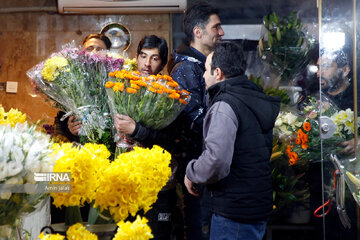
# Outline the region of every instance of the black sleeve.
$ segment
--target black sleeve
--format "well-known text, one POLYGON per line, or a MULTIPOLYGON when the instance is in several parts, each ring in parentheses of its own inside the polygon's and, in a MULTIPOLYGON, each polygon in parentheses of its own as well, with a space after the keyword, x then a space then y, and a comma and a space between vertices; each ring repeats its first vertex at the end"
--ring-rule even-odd
POLYGON ((179 125, 177 128, 177 122, 176 120, 168 126, 163 129, 157 130, 152 129, 145 127, 139 123, 136 123, 136 126, 134 131, 130 136, 132 139, 138 141, 138 142, 146 147, 151 147, 154 145, 158 145, 165 149, 169 151, 173 148, 175 143, 176 143, 176 134, 178 133, 179 125))
POLYGON ((60 120, 65 114, 64 112, 60 111, 59 111, 54 121, 54 134, 57 135, 61 135, 65 137, 70 141, 74 141, 79 142, 79 137, 75 135, 72 134, 68 128, 67 121, 68 123, 69 118, 70 117, 68 117, 62 121, 60 120))

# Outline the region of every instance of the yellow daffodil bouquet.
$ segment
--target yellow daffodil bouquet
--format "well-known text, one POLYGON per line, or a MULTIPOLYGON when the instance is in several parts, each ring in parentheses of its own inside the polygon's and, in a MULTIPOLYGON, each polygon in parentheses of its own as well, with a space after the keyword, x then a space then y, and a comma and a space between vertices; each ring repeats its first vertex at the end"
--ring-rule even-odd
POLYGON ((125 114, 144 126, 153 129, 160 129, 165 127, 173 121, 190 100, 190 93, 180 87, 178 83, 173 80, 170 76, 164 75, 151 75, 148 77, 142 77, 139 72, 129 72, 124 70, 109 73, 110 80, 105 85, 109 99, 110 110, 114 114, 125 114))
MULTIPOLYGON (((98 216, 104 218, 106 211, 117 222, 124 219, 130 214, 134 216, 140 210, 148 211, 157 198, 157 194, 166 183, 171 175, 170 164, 171 155, 156 145, 151 149, 144 149, 136 146, 133 151, 119 155, 111 164, 109 158, 110 154, 104 145, 94 144, 89 143, 79 148, 68 143, 61 146, 55 145, 53 154, 62 156, 56 162, 54 168, 54 172, 71 172, 71 192, 67 193, 53 193, 50 195, 54 198, 53 204, 58 207, 64 206, 68 207, 81 206, 86 202, 93 203, 94 208, 99 210, 94 219, 89 218, 89 222, 95 223, 98 216)), ((66 220, 69 225, 73 223, 83 221, 80 217, 72 212, 66 220)))
POLYGON ((6 112, 0 104, 0 200, 0 239, 15 239, 13 234, 16 233, 13 227, 21 214, 34 211, 37 204, 47 196, 45 186, 38 185, 34 177, 34 173, 45 172, 51 172, 56 158, 48 156, 52 151, 52 142, 48 135, 36 130, 36 125, 29 125, 26 121, 26 115, 15 109, 6 112))
MULTIPOLYGON (((117 231, 115 235, 112 239, 115 240, 148 240, 153 238, 150 227, 147 224, 147 219, 143 217, 141 219, 138 215, 136 219, 133 223, 128 221, 124 222, 124 221, 119 222, 117 231)), ((90 232, 87 228, 78 222, 70 227, 66 232, 67 239, 76 240, 97 240, 98 236, 90 232)), ((58 234, 48 234, 46 235, 42 232, 39 236, 39 240, 64 240, 65 236, 58 234)))
POLYGON ((108 77, 108 73, 117 69, 121 69, 124 62, 123 58, 113 58, 102 52, 96 53, 88 53, 72 46, 71 48, 65 48, 61 51, 53 54, 45 61, 37 65, 27 72, 27 74, 37 87, 51 99, 55 101, 58 108, 66 113, 62 120, 71 115, 75 115, 77 119, 82 121, 82 126, 79 133, 80 139, 82 143, 89 142, 107 144, 108 148, 113 143, 111 134, 112 122, 109 112, 105 90, 105 84, 108 77))

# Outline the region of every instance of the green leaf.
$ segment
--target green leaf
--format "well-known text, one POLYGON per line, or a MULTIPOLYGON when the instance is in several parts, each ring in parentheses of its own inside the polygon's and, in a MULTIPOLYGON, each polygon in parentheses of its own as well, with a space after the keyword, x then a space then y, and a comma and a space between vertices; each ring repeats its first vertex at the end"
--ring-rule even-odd
POLYGON ((274 21, 277 23, 279 23, 279 20, 277 15, 274 11, 273 16, 274 14, 274 21))
POLYGON ((265 23, 264 23, 266 28, 269 29, 269 18, 270 17, 266 16, 264 18, 265 23))
POLYGON ((269 47, 272 47, 273 42, 273 38, 270 31, 268 31, 268 43, 269 47))
POLYGON ((66 207, 65 212, 65 225, 70 226, 78 222, 83 222, 79 206, 68 206, 70 207, 66 207))
POLYGON ((95 224, 100 212, 98 208, 94 208, 93 205, 94 204, 93 201, 90 205, 90 207, 88 217, 88 224, 93 225, 91 224, 95 224))
POLYGON ((279 41, 281 41, 281 35, 280 28, 277 28, 276 31, 276 39, 279 41))

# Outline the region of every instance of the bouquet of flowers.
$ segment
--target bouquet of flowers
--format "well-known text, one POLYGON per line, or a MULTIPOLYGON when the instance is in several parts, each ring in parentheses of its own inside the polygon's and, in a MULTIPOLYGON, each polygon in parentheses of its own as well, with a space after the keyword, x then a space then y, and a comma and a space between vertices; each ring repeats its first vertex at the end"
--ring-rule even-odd
POLYGON ((305 69, 310 60, 309 55, 313 47, 314 39, 306 33, 300 19, 297 17, 295 11, 288 16, 281 18, 279 18, 275 12, 264 17, 264 23, 267 33, 267 40, 265 36, 263 36, 259 43, 259 51, 261 58, 273 68, 281 77, 281 82, 286 85, 294 78, 295 74, 300 73, 305 69))
POLYGON ((99 180, 100 186, 96 192, 94 207, 100 207, 100 211, 109 210, 116 222, 120 220, 126 219, 130 212, 133 217, 142 208, 146 213, 157 198, 157 194, 166 183, 171 175, 170 163, 171 155, 160 147, 155 145, 152 149, 145 149, 138 147, 134 147, 134 150, 126 153, 120 154, 103 173, 99 180))
POLYGON ((301 127, 303 119, 302 118, 299 114, 294 113, 291 111, 281 111, 278 116, 275 122, 275 124, 273 132, 276 137, 286 142, 287 141, 292 137, 294 132, 300 127, 301 127))
POLYGON ((46 195, 45 189, 40 189, 35 186, 34 173, 39 172, 50 172, 54 163, 54 159, 48 155, 52 152, 52 142, 47 135, 36 130, 36 126, 29 126, 26 122, 26 115, 12 108, 8 113, 0 106, 0 184, 2 185, 0 189, 0 238, 13 236, 14 232, 12 228, 22 213, 35 210, 35 205, 39 203, 46 195), (29 186, 29 188, 25 188, 25 184, 29 186))
MULTIPOLYGON (((57 155, 61 154, 54 167, 54 172, 58 172, 71 171, 71 193, 52 193, 51 195, 54 199, 53 203, 56 207, 67 206, 81 206, 86 202, 93 203, 94 208, 99 208, 99 212, 109 212, 116 222, 123 220, 127 217, 130 212, 133 216, 141 209, 148 211, 156 200, 157 194, 166 183, 171 173, 169 165, 170 163, 171 155, 156 145, 151 149, 146 149, 135 147, 133 151, 119 155, 117 159, 110 163, 109 158, 110 154, 104 145, 94 144, 89 143, 80 148, 74 147, 69 142, 60 146, 56 146, 53 154, 57 155)), ((82 222, 81 218, 67 219, 67 223, 82 222)), ((95 219, 89 219, 89 222, 95 223, 97 216, 105 216, 98 213, 93 215, 95 219)))
MULTIPOLYGON (((107 92, 109 99, 110 109, 113 114, 123 114, 128 116, 147 127, 154 129, 160 129, 165 127, 174 120, 190 100, 190 93, 185 90, 180 88, 179 84, 173 80, 170 76, 164 75, 152 75, 148 77, 142 77, 139 72, 129 72, 125 70, 122 70, 108 73, 112 80, 106 83, 107 92)), ((128 147, 128 145, 122 141, 118 141, 118 146, 123 147, 128 147)))
POLYGON ((65 112, 63 119, 72 114, 76 115, 77 119, 82 120, 82 127, 79 133, 79 137, 86 137, 80 142, 108 143, 111 138, 112 119, 109 114, 106 95, 104 87, 108 77, 108 73, 117 69, 121 69, 124 61, 122 58, 114 58, 109 56, 104 53, 91 53, 89 54, 74 47, 66 47, 61 51, 53 54, 45 61, 37 65, 27 72, 28 76, 35 82, 36 86, 42 90, 46 95, 57 103, 59 108, 65 112))
POLYGON ((351 139, 354 137, 354 124, 353 111, 349 109, 343 110, 337 110, 337 107, 329 101, 324 101, 321 103, 312 97, 309 101, 308 106, 304 108, 305 117, 301 126, 296 131, 296 137, 294 142, 287 146, 287 154, 289 157, 289 163, 292 165, 296 163, 304 163, 308 161, 315 161, 320 160, 320 130, 319 123, 320 111, 322 116, 329 116, 334 121, 336 128, 333 136, 322 140, 322 148, 325 149, 328 154, 342 154, 342 147, 338 144, 351 139))
MULTIPOLYGON (((122 221, 117 224, 118 228, 116 234, 112 240, 147 240, 153 238, 150 227, 147 224, 147 219, 143 217, 142 219, 138 215, 134 222, 125 221, 127 222, 122 221)), ((67 239, 82 240, 96 240, 99 238, 94 234, 87 230, 86 227, 79 223, 77 223, 68 228, 66 233, 67 239)), ((62 240, 66 237, 59 234, 50 234, 46 235, 42 232, 38 237, 42 240, 62 240)))

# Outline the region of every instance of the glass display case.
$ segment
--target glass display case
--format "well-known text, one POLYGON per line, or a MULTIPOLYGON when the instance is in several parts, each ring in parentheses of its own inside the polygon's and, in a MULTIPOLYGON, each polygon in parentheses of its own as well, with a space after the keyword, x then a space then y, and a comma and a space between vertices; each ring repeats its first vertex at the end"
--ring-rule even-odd
POLYGON ((320 144, 321 157, 319 162, 314 163, 314 167, 321 177, 314 177, 313 188, 311 192, 315 204, 319 201, 324 208, 320 208, 316 215, 321 216, 322 234, 321 239, 358 239, 358 227, 359 217, 358 212, 360 181, 359 170, 360 172, 358 136, 358 118, 358 92, 357 61, 358 57, 357 44, 359 33, 356 25, 359 17, 359 7, 357 1, 341 1, 319 0, 319 56, 318 61, 319 95, 321 109, 319 121, 321 146, 320 144), (321 178, 321 186, 317 183, 321 178), (330 203, 333 206, 329 209, 330 203))

